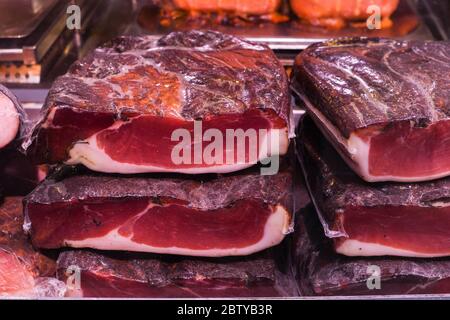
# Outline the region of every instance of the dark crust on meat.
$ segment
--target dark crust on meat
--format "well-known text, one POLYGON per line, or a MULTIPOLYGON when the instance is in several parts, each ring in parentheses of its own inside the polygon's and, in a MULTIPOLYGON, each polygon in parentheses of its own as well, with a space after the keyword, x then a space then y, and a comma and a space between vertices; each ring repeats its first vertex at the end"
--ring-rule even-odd
POLYGON ((5 250, 17 256, 26 267, 35 277, 40 276, 54 276, 56 269, 55 261, 35 250, 32 246, 23 230, 23 222, 22 197, 7 197, 1 205, 0 208, 0 249, 5 250))
POLYGON ((312 45, 302 52, 296 59, 293 75, 292 84, 294 89, 306 95, 320 112, 347 138, 356 130, 375 125, 382 125, 402 121, 410 121, 420 128, 450 118, 450 46, 450 42, 436 41, 398 41, 394 40, 357 38, 336 40, 312 45))
POLYGON ((450 177, 426 182, 412 183, 368 183, 359 178, 345 163, 330 144, 321 134, 310 118, 306 117, 302 122, 299 132, 299 150, 302 156, 302 161, 305 168, 311 174, 307 174, 307 178, 312 194, 321 211, 333 226, 340 209, 344 209, 349 206, 364 207, 387 206, 431 206, 436 202, 448 202, 450 198, 450 177))
POLYGON ((19 131, 16 138, 18 139, 24 137, 26 137, 25 136, 27 132, 27 116, 22 106, 15 95, 7 88, 4 86, 0 84, 0 92, 10 99, 15 107, 19 115, 20 127, 19 131))
POLYGON ((214 279, 239 279, 249 283, 257 279, 265 279, 275 281, 276 273, 276 266, 274 260, 270 256, 263 254, 241 258, 199 259, 192 260, 183 257, 170 259, 153 255, 130 255, 126 253, 120 254, 110 254, 81 250, 62 252, 57 260, 58 270, 65 270, 70 266, 76 265, 82 271, 86 271, 105 276, 113 276, 118 278, 140 282, 145 282, 153 286, 165 286, 172 283, 177 280, 214 279))
POLYGON ((38 186, 25 200, 25 204, 32 203, 44 203, 64 202, 74 200, 82 200, 108 198, 147 197, 154 198, 162 197, 175 199, 188 202, 190 206, 205 210, 212 210, 227 206, 238 200, 251 198, 261 200, 270 204, 282 204, 289 210, 292 206, 292 178, 290 170, 286 169, 275 175, 260 175, 258 170, 247 173, 218 176, 214 175, 197 177, 189 179, 185 175, 183 179, 175 175, 162 175, 158 177, 150 175, 125 176, 104 174, 88 172, 81 174, 65 173, 55 174, 55 178, 49 178, 38 186))
POLYGON ((167 117, 176 116, 188 120, 200 119, 219 114, 241 113, 250 109, 272 109, 288 124, 290 105, 288 81, 283 67, 274 54, 267 46, 253 43, 213 31, 189 31, 185 32, 173 32, 157 41, 153 40, 149 37, 122 37, 114 40, 73 64, 68 72, 56 80, 49 93, 43 112, 47 114, 53 108, 69 108, 82 111, 111 113, 120 118, 129 114, 149 114, 167 117), (129 86, 122 91, 118 88, 123 85, 129 86), (136 78, 140 80, 138 86, 133 82, 136 78))
MULTIPOLYGON (((325 237, 316 213, 313 207, 309 206, 295 216, 296 223, 293 246, 294 268, 302 295, 341 294, 346 294, 346 290, 358 285, 365 289, 368 277, 367 268, 372 265, 380 266, 381 272, 381 289, 391 280, 399 280, 403 278, 415 278, 418 284, 431 283, 439 279, 450 278, 450 259, 432 259, 389 257, 367 257, 363 258, 347 257, 335 253, 333 249, 332 240, 325 237)), ((412 286, 399 286, 396 292, 390 292, 390 294, 407 294, 412 286)), ((376 292, 381 290, 365 290, 365 294, 381 294, 376 292)), ((414 288, 426 293, 426 284, 421 288, 414 288)))

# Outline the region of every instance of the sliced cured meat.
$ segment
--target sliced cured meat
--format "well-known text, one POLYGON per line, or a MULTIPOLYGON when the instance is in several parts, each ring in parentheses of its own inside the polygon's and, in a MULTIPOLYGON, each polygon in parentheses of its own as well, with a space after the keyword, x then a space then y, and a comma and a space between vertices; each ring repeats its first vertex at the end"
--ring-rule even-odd
POLYGON ((334 238, 336 252, 350 256, 374 256, 389 255, 396 256, 429 257, 450 256, 450 178, 443 178, 435 181, 415 183, 368 183, 360 179, 342 160, 309 119, 304 122, 300 140, 303 144, 301 149, 303 166, 311 195, 320 213, 327 235, 334 238))
POLYGON ((33 249, 22 229, 23 222, 22 205, 22 198, 18 197, 9 197, 4 200, 0 207, 0 296, 29 297, 55 297, 64 295, 65 289, 65 284, 53 278, 56 273, 56 266, 55 261, 43 254, 33 249))
POLYGON ((292 251, 295 276, 300 289, 300 295, 338 296, 349 295, 394 295, 417 294, 450 294, 450 259, 426 259, 395 257, 347 257, 335 253, 330 239, 325 237, 316 213, 311 205, 295 216, 296 223, 292 251))
POLYGON ((0 184, 3 188, 3 196, 24 196, 30 193, 38 184, 40 180, 39 174, 40 175, 38 166, 34 165, 23 153, 13 148, 7 148, 0 151, 0 184))
POLYGON ((115 40, 108 46, 100 48, 72 66, 67 74, 57 80, 50 91, 41 122, 35 127, 32 136, 26 145, 30 153, 39 163, 54 163, 83 164, 95 171, 115 173, 172 172, 195 174, 200 173, 230 172, 246 168, 269 156, 283 155, 287 152, 290 103, 287 77, 282 66, 269 48, 216 32, 189 31, 172 33, 157 41, 144 37, 126 37, 115 40))
POLYGON ((108 176, 89 173, 44 181, 25 200, 26 228, 30 230, 33 244, 38 248, 85 247, 107 250, 120 250, 200 256, 229 256, 250 254, 278 244, 290 230, 291 216, 291 177, 289 172, 281 172, 277 175, 263 176, 253 173, 215 178, 205 177, 200 180, 154 177, 126 177, 108 176))
POLYGON ((0 135, 0 149, 8 145, 18 136, 21 129, 21 124, 24 119, 25 115, 24 111, 17 99, 9 90, 0 84, 0 128, 1 126, 0 135))
POLYGON ((77 250, 62 252, 58 260, 58 278, 70 284, 67 296, 97 297, 170 298, 227 297, 276 297, 296 294, 295 287, 291 277, 281 271, 277 266, 275 258, 270 252, 242 258, 229 258, 193 260, 181 257, 177 258, 165 256, 145 255, 131 255, 127 253, 110 253, 77 250))
POLYGON ((311 46, 297 57, 292 85, 294 89, 304 100, 306 107, 327 138, 331 141, 348 165, 367 181, 396 181, 409 182, 430 180, 450 175, 450 121, 450 79, 447 75, 450 71, 450 42, 404 41, 365 39, 354 39, 346 41, 332 41, 311 46))
POLYGON ((400 0, 327 0, 323 1, 311 0, 290 0, 290 4, 292 9, 296 15, 314 25, 336 28, 344 27, 348 21, 363 21, 374 14, 373 6, 377 6, 382 19, 382 27, 390 27, 392 23, 390 22, 389 18, 398 6, 400 0))
POLYGON ((249 14, 261 15, 273 13, 277 10, 281 3, 281 0, 211 0, 173 0, 173 5, 177 8, 190 11, 228 11, 249 14))

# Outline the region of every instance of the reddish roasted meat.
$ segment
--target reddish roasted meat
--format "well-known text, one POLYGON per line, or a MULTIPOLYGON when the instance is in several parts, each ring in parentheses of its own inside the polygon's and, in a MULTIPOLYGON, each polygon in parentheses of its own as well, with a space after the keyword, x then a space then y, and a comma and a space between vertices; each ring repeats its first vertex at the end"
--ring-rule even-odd
POLYGON ((204 177, 199 180, 191 180, 165 177, 126 177, 108 176, 89 173, 48 180, 42 183, 25 199, 26 229, 30 230, 33 244, 40 248, 55 248, 67 246, 80 248, 84 247, 107 250, 120 250, 198 256, 224 256, 247 255, 278 244, 291 230, 291 187, 292 180, 289 171, 270 176, 261 176, 259 172, 221 177, 204 177))
POLYGON ((131 37, 119 38, 108 45, 98 49, 72 66, 67 74, 55 81, 43 110, 43 119, 36 127, 27 145, 29 153, 40 163, 55 163, 82 164, 96 171, 115 173, 176 172, 193 174, 237 171, 248 167, 267 157, 286 154, 288 146, 288 126, 290 110, 290 101, 287 78, 283 67, 269 48, 216 32, 189 31, 172 33, 157 41, 144 37, 131 37))
POLYGON ((191 260, 183 257, 162 257, 151 255, 131 255, 127 253, 104 253, 78 250, 63 252, 58 259, 58 274, 60 279, 66 281, 72 274, 71 286, 68 291, 68 296, 96 297, 161 298, 238 297, 277 297, 297 294, 292 277, 280 270, 272 253, 268 252, 252 256, 240 258, 224 258, 191 260), (77 271, 79 275, 78 283, 76 277, 77 271))
POLYGON ((261 15, 270 14, 275 12, 281 4, 281 0, 173 0, 173 5, 177 8, 189 11, 228 11, 246 14, 261 15))
POLYGON ((24 111, 22 107, 15 96, 5 87, 0 84, 0 128, 1 126, 0 135, 0 149, 1 149, 10 144, 15 138, 19 137, 20 133, 23 133, 24 127, 23 123, 25 119, 25 115, 24 111))
POLYGON ((330 239, 325 237, 316 213, 313 207, 309 206, 295 216, 296 221, 292 252, 294 271, 301 294, 307 296, 313 295, 322 296, 400 295, 413 294, 450 294, 450 259, 426 259, 395 257, 347 257, 335 253, 330 239), (375 279, 379 276, 379 282, 375 279))
POLYGON ((419 257, 431 257, 450 256, 450 177, 428 182, 412 183, 368 183, 360 179, 342 160, 310 120, 306 119, 300 134, 302 162, 311 195, 321 215, 326 234, 334 239, 335 249, 339 253, 351 256, 380 256, 385 255, 419 257))
POLYGON ((16 197, 9 197, 4 199, 0 207, 0 297, 4 296, 13 297, 55 297, 64 295, 65 288, 64 284, 54 278, 56 271, 55 261, 43 254, 33 249, 27 237, 22 228, 23 223, 22 204, 22 198, 16 197))
POLYGON ((381 40, 373 39, 350 39, 352 40, 333 41, 312 45, 296 58, 292 87, 303 99, 307 109, 323 132, 332 143, 350 167, 364 179, 370 182, 381 181, 393 181, 410 182, 431 180, 449 175, 450 171, 450 60, 450 42, 381 40))
POLYGON ((392 23, 389 18, 398 7, 399 0, 311 0, 290 0, 290 4, 292 9, 296 15, 313 25, 324 26, 334 28, 342 28, 349 22, 359 22, 364 21, 376 12, 379 13, 382 19, 381 23, 381 27, 390 27, 392 23), (374 11, 374 6, 378 7, 380 11, 374 11))

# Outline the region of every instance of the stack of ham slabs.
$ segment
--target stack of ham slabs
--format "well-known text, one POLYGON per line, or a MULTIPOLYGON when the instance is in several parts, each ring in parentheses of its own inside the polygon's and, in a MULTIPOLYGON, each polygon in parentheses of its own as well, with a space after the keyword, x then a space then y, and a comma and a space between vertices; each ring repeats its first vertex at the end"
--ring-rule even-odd
POLYGON ((76 287, 68 289, 70 295, 97 297, 277 296, 286 293, 279 287, 279 273, 272 251, 267 249, 280 243, 291 228, 291 175, 288 168, 275 174, 263 175, 256 163, 269 157, 279 157, 287 153, 289 138, 290 98, 287 78, 283 67, 269 48, 215 32, 188 31, 171 33, 157 41, 144 37, 122 37, 98 49, 73 65, 67 74, 57 79, 50 92, 40 121, 35 127, 27 143, 28 153, 39 163, 67 165, 57 170, 25 199, 25 229, 29 231, 34 246, 49 249, 68 247, 83 249, 63 251, 58 260, 59 277, 66 280, 78 272, 81 276, 76 287), (252 130, 259 133, 257 140, 250 142, 257 152, 240 154, 236 144, 230 148, 225 135, 230 130, 245 132, 252 130), (202 157, 216 137, 223 137, 211 154, 215 161, 202 157), (231 161, 227 157, 230 151, 235 151, 231 161), (275 147, 266 148, 269 140, 275 147))
POLYGON ((310 294, 363 294, 450 293, 450 283, 446 259, 436 259, 450 255, 450 208, 448 199, 450 194, 450 121, 450 46, 448 42, 419 41, 400 41, 377 39, 346 39, 312 45, 297 57, 292 84, 293 89, 304 104, 308 115, 300 130, 300 154, 309 189, 326 235, 330 241, 318 240, 319 245, 309 246, 312 253, 306 277, 299 276, 310 283, 305 291, 310 294), (365 282, 376 272, 381 280, 381 288, 372 287, 365 282), (368 258, 349 258, 341 256, 363 256, 368 258), (326 249, 331 240, 333 250, 326 249))

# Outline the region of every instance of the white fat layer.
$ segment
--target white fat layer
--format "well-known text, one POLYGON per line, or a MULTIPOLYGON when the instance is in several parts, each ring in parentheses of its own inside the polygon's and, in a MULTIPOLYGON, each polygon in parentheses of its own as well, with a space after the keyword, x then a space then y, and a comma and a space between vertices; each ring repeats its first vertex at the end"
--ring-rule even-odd
POLYGON ((17 135, 19 130, 20 123, 19 114, 16 108, 11 100, 4 94, 0 93, 0 122, 1 126, 0 133, 0 148, 2 148, 9 144, 17 135))
POLYGON ((217 248, 201 250, 179 247, 156 247, 149 244, 137 243, 132 240, 133 235, 126 237, 120 234, 117 229, 110 231, 107 235, 100 237, 90 238, 82 240, 68 240, 64 242, 68 247, 81 248, 91 248, 103 250, 113 250, 156 253, 161 254, 169 254, 193 256, 218 257, 229 256, 242 256, 251 254, 279 244, 290 230, 290 214, 281 205, 277 205, 269 217, 264 228, 263 236, 258 242, 242 248, 217 248))
MULTIPOLYGON (((141 165, 130 163, 124 163, 113 160, 105 151, 98 146, 97 141, 97 137, 98 133, 85 140, 75 143, 69 152, 69 158, 65 163, 71 165, 82 164, 94 171, 110 173, 131 174, 153 172, 171 172, 189 174, 222 173, 226 173, 238 171, 249 167, 266 158, 266 155, 272 156, 283 155, 287 153, 289 142, 287 130, 285 129, 270 129, 263 139, 259 139, 260 152, 257 158, 244 163, 221 164, 210 166, 202 166, 201 164, 196 167, 185 168, 174 165, 173 167, 161 167, 150 165, 141 165), (273 142, 275 148, 271 149, 279 152, 268 152, 267 149, 271 142, 273 142)), ((118 121, 108 129, 116 129, 121 126, 123 122, 118 121)))
POLYGON ((336 247, 336 252, 348 256, 390 256, 411 257, 424 258, 439 257, 450 256, 450 251, 446 252, 429 253, 419 252, 408 250, 401 249, 379 244, 373 243, 362 242, 357 240, 344 240, 343 242, 338 244, 340 245, 336 247))

